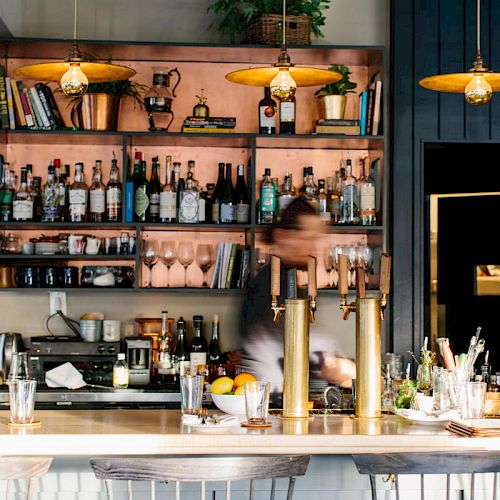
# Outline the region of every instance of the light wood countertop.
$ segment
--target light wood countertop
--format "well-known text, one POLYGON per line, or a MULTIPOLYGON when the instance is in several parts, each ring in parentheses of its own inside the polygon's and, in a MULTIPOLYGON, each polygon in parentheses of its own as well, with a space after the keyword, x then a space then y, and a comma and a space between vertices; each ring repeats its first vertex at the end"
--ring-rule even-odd
POLYGON ((182 426, 180 410, 40 410, 35 412, 35 417, 43 422, 40 428, 13 429, 7 426, 9 412, 0 410, 0 455, 98 456, 103 455, 213 454, 346 454, 374 452, 485 450, 500 450, 500 438, 465 438, 456 436, 440 427, 408 423, 398 417, 388 416, 378 422, 357 421, 347 416, 315 416, 308 421, 286 421, 275 416, 271 417, 272 429, 247 429, 239 427, 205 428, 182 426))

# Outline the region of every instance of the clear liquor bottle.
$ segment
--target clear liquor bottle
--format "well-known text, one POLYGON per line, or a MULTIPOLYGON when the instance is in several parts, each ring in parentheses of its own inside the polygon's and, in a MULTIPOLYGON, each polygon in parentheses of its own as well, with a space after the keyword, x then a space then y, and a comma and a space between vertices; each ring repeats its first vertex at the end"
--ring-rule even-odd
POLYGON ((242 224, 247 224, 250 219, 250 201, 247 187, 245 179, 245 167, 243 163, 238 165, 236 186, 235 187, 236 216, 236 222, 242 224))
POLYGON ((187 175, 185 186, 185 188, 180 191, 179 196, 180 200, 179 205, 179 223, 199 223, 199 192, 195 185, 192 170, 187 175))
POLYGON ((160 171, 160 164, 158 160, 158 157, 154 157, 152 161, 152 173, 149 185, 149 204, 147 214, 147 220, 150 222, 159 222, 160 218, 160 196, 162 191, 162 187, 160 181, 161 172, 160 171))
POLYGON ((343 183, 343 220, 344 224, 359 224, 358 197, 358 192, 357 181, 352 172, 352 163, 350 159, 346 159, 346 177, 343 183))
POLYGON ((164 223, 174 223, 177 219, 176 209, 177 203, 177 198, 175 172, 172 169, 172 156, 166 156, 166 182, 160 194, 160 221, 164 223))
POLYGON ((191 374, 196 374, 198 365, 207 365, 207 357, 208 347, 205 339, 203 335, 203 316, 199 315, 193 316, 194 336, 191 342, 190 349, 190 370, 191 374))
POLYGON ((75 163, 75 172, 74 181, 69 190, 69 217, 71 222, 86 222, 88 217, 88 188, 84 180, 83 163, 75 163))
POLYGON ((227 162, 225 166, 226 172, 225 179, 221 195, 220 202, 220 223, 232 223, 236 222, 236 207, 235 194, 233 185, 232 180, 232 164, 227 162))
POLYGON ((325 187, 325 179, 318 179, 318 211, 321 221, 325 224, 331 224, 331 216, 329 198, 327 191, 325 187))
POLYGON ((276 194, 275 187, 271 179, 271 169, 266 168, 260 188, 260 224, 273 224, 275 220, 277 203, 276 202, 276 194))
POLYGON ((33 202, 31 194, 27 186, 27 172, 26 168, 21 168, 21 178, 20 187, 13 200, 13 220, 18 221, 33 221, 33 202))
POLYGON ((105 218, 106 206, 106 188, 102 181, 102 177, 101 160, 96 160, 93 170, 93 174, 92 183, 89 189, 90 208, 89 213, 89 218, 90 222, 103 222, 105 218))
POLYGON ((135 212, 135 220, 139 222, 146 222, 148 209, 150 201, 149 198, 149 185, 148 181, 146 177, 146 163, 143 159, 140 162, 140 171, 138 180, 135 183, 134 208, 135 212))
POLYGON ((59 191, 55 183, 55 176, 52 161, 48 168, 47 182, 44 184, 42 192, 43 213, 42 220, 44 222, 57 222, 59 219, 58 205, 59 191))
POLYGON ((108 222, 121 222, 122 218, 122 184, 120 181, 120 176, 116 158, 113 151, 112 157, 110 174, 110 178, 106 188, 106 217, 108 222))
POLYGON ((306 180, 304 187, 304 190, 302 194, 302 199, 311 205, 311 206, 318 214, 318 189, 314 181, 313 167, 309 166, 308 168, 306 180))
POLYGON ((297 198, 297 194, 296 189, 293 185, 292 175, 287 170, 285 174, 284 181, 281 191, 279 194, 277 202, 278 202, 278 219, 280 219, 283 212, 290 204, 292 202, 297 198))
POLYGON ((376 219, 375 202, 376 196, 374 179, 370 175, 370 168, 367 164, 367 158, 361 159, 362 165, 362 175, 358 182, 359 200, 359 213, 361 226, 362 225, 368 226, 376 224, 376 219))

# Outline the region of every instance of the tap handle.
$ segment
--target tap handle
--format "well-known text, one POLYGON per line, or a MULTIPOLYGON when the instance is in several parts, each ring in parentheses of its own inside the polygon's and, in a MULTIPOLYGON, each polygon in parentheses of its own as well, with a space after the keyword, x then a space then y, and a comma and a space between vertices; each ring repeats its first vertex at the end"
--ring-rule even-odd
POLYGON ((362 267, 357 267, 356 270, 356 282, 357 298, 366 298, 366 290, 365 273, 365 269, 362 267))
POLYGON ((338 264, 339 268, 338 270, 339 274, 338 285, 339 294, 342 296, 346 296, 348 293, 348 260, 347 256, 343 254, 338 254, 338 264))
POLYGON ((380 277, 380 282, 379 287, 380 291, 383 296, 388 296, 390 289, 390 283, 391 261, 391 256, 385 253, 381 254, 380 277))
POLYGON ((280 279, 281 281, 280 272, 280 264, 281 262, 279 257, 275 256, 271 256, 271 295, 274 297, 280 297, 280 279))
POLYGON ((312 256, 308 256, 307 264, 308 278, 308 293, 309 297, 313 300, 317 297, 317 286, 316 263, 316 258, 312 256))

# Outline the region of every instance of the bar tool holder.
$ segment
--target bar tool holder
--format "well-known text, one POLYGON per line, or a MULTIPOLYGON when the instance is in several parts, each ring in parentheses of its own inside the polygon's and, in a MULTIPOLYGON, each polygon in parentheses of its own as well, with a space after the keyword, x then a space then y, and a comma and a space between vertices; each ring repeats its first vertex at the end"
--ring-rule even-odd
POLYGON ((343 311, 343 319, 347 320, 351 312, 356 313, 356 392, 355 419, 378 419, 382 417, 381 406, 382 383, 381 378, 381 322, 384 318, 384 310, 386 306, 390 287, 390 271, 391 257, 385 253, 381 255, 380 297, 366 297, 364 268, 357 268, 357 296, 355 302, 348 304, 347 300, 348 290, 348 263, 347 256, 340 254, 339 259, 339 279, 340 307, 343 311))
POLYGON ((308 299, 298 299, 296 295, 296 270, 287 270, 287 298, 284 305, 279 305, 279 298, 281 290, 280 258, 272 255, 271 260, 271 288, 272 302, 271 307, 274 313, 274 322, 279 322, 282 315, 285 314, 283 406, 283 419, 300 419, 309 418, 308 406, 309 394, 309 324, 314 321, 314 315, 316 308, 317 285, 316 276, 316 261, 315 257, 309 257, 307 265, 308 273, 308 299))

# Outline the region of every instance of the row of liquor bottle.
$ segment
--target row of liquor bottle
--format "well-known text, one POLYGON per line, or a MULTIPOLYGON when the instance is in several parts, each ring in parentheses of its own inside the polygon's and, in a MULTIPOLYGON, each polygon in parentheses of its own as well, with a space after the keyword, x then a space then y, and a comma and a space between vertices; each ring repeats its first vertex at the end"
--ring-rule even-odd
POLYGON ((319 179, 317 186, 314 179, 313 166, 304 167, 303 172, 304 177, 302 186, 298 191, 293 184, 292 175, 287 172, 280 190, 277 178, 271 178, 271 169, 266 168, 260 186, 260 199, 258 204, 257 221, 261 224, 273 224, 280 221, 280 216, 289 204, 296 198, 301 198, 312 206, 325 224, 338 224, 371 226, 377 224, 376 195, 376 183, 370 174, 370 169, 366 158, 360 159, 361 165, 361 176, 357 178, 353 176, 352 161, 349 157, 345 162, 341 161, 340 169, 335 172, 335 176, 324 179, 319 179))

